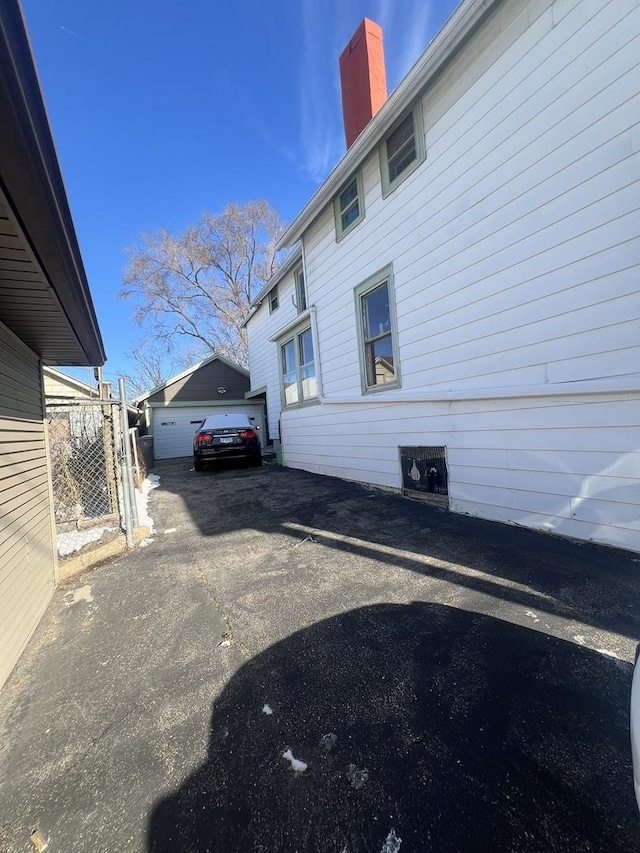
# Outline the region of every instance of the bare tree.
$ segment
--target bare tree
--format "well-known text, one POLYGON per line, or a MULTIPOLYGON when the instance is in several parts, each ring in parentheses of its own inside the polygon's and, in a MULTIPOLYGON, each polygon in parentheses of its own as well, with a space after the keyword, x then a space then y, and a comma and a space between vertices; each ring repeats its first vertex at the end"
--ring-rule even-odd
POLYGON ((204 214, 198 224, 190 227, 183 234, 174 235, 167 231, 142 236, 140 244, 132 250, 120 296, 135 300, 134 320, 150 335, 181 351, 188 349, 197 357, 218 353, 246 366, 248 359, 246 332, 240 326, 252 300, 277 267, 275 244, 284 227, 277 213, 263 200, 244 205, 230 204, 219 214, 204 214))
POLYGON ((176 359, 172 356, 170 347, 164 339, 153 338, 145 338, 126 355, 133 363, 133 369, 128 373, 124 375, 127 385, 128 396, 136 397, 153 388, 164 383, 173 373, 176 366, 176 359))

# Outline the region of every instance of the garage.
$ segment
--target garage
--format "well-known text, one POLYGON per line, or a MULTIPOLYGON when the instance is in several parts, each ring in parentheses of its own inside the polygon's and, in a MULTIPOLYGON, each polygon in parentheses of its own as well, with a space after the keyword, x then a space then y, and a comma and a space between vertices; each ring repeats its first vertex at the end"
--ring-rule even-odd
POLYGON ((159 460, 188 456, 192 453, 192 446, 194 433, 205 418, 210 415, 247 413, 259 430, 259 435, 262 442, 265 434, 262 416, 262 406, 254 404, 249 405, 219 406, 213 408, 195 407, 159 408, 154 410, 154 457, 159 460))
POLYGON ((249 371, 219 355, 214 355, 209 358, 180 373, 140 397, 137 402, 142 412, 142 430, 153 436, 154 458, 158 460, 190 456, 193 448, 193 437, 196 430, 205 417, 215 414, 246 413, 258 429, 263 447, 267 440, 267 434, 263 402, 255 399, 247 400, 246 396, 250 391, 249 371))

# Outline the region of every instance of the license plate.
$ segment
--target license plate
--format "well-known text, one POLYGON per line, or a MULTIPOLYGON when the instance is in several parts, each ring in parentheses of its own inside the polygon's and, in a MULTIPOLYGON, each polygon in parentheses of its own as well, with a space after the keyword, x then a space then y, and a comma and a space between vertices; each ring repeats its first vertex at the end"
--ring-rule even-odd
POLYGON ((228 444, 233 443, 233 439, 234 440, 232 436, 224 436, 219 438, 219 440, 221 444, 228 444))

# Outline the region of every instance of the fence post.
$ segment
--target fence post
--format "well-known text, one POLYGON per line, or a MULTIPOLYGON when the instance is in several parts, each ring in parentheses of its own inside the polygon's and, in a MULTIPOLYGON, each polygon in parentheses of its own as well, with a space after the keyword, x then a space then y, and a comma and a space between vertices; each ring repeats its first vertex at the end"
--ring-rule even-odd
MULTIPOLYGON (((116 458, 114 453, 116 432, 114 428, 114 404, 102 405, 102 436, 104 451, 106 488, 110 512, 115 514, 120 512, 118 493, 116 458)), ((99 381, 99 400, 111 400, 111 383, 99 381)))
POLYGON ((122 434, 124 454, 124 460, 126 471, 126 479, 123 485, 123 491, 128 490, 131 516, 132 522, 134 527, 138 526, 139 522, 135 494, 135 489, 133 481, 131 451, 127 412, 126 402, 125 383, 124 379, 120 376, 119 381, 119 393, 121 405, 122 429, 122 434))

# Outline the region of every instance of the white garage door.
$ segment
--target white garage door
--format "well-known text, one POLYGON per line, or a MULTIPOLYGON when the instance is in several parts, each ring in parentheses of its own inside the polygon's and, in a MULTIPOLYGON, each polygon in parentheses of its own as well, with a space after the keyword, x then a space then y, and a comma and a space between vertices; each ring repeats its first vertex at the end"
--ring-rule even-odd
POLYGON ((263 419, 263 407, 259 404, 243 404, 242 406, 188 407, 153 408, 152 428, 154 439, 154 459, 166 459, 190 456, 193 450, 193 438, 195 432, 205 417, 212 414, 239 413, 247 413, 254 421, 255 425, 260 427, 258 434, 262 443, 266 441, 263 419))

